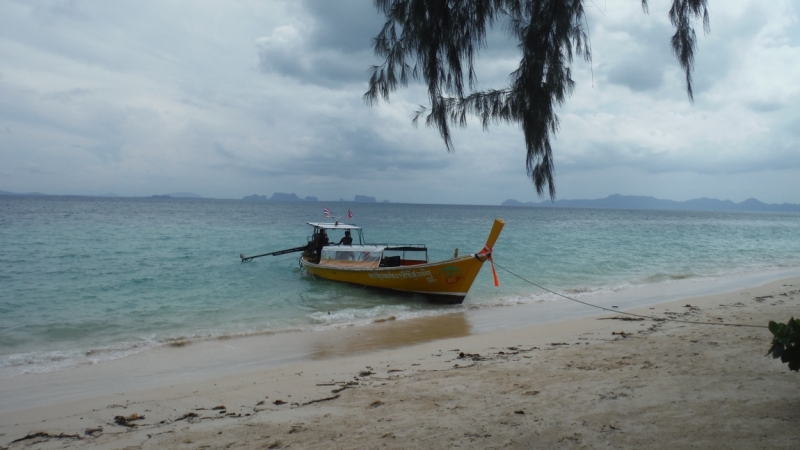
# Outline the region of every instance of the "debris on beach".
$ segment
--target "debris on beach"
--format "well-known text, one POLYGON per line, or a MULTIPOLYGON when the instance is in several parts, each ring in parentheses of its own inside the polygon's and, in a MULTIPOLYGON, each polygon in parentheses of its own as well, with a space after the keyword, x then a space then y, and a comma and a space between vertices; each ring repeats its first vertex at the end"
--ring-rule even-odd
POLYGON ((129 427, 129 428, 139 426, 131 422, 144 419, 145 415, 139 415, 134 413, 126 417, 124 416, 115 416, 114 421, 117 425, 129 427))
POLYGON ((275 405, 282 405, 287 403, 288 402, 278 399, 277 399, 272 403, 275 405))
POLYGON ((184 414, 184 415, 174 421, 178 421, 190 419, 194 418, 199 417, 199 414, 192 412, 188 412, 184 414))
POLYGON ((335 394, 337 394, 345 390, 345 389, 352 388, 359 385, 360 384, 356 381, 349 381, 351 382, 342 383, 340 388, 332 390, 331 392, 335 394))
POLYGON ((460 352, 458 358, 459 359, 470 359, 474 361, 482 361, 488 359, 484 357, 483 357, 479 354, 473 354, 462 352, 460 352))
POLYGON ((370 369, 363 371, 359 372, 358 377, 365 377, 376 374, 370 370, 372 369, 370 369))
POLYGON ((515 413, 513 414, 523 415, 526 413, 522 410, 517 410, 513 412, 515 413))
POLYGON ((289 430, 288 434, 292 434, 300 432, 305 430, 306 429, 301 422, 300 424, 292 425, 290 430, 289 430))
POLYGON ((84 432, 85 435, 94 437, 94 433, 100 433, 104 430, 102 426, 99 426, 95 428, 86 428, 84 432))
POLYGON ((15 440, 10 442, 10 444, 38 438, 49 439, 82 439, 79 434, 75 434, 71 435, 69 434, 61 433, 57 435, 54 434, 52 435, 46 432, 41 431, 34 433, 30 433, 24 437, 15 440))
POLYGON ((329 397, 312 400, 301 404, 301 405, 298 406, 306 406, 311 404, 323 402, 332 400, 337 399, 341 396, 339 394, 329 397))
POLYGON ((376 400, 369 405, 370 408, 375 408, 383 405, 385 403, 380 400, 376 400))

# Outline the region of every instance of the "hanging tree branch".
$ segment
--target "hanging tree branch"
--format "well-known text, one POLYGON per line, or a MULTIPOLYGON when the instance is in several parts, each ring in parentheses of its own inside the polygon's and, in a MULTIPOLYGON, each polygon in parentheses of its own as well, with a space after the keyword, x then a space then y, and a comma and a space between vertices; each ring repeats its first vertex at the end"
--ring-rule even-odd
MULTIPOLYGON (((574 54, 590 63, 591 57, 583 0, 374 0, 376 8, 385 14, 387 20, 373 42, 375 53, 385 60, 380 66, 372 66, 368 89, 364 96, 365 103, 373 105, 381 99, 389 101, 390 93, 408 85, 409 79, 423 79, 427 85, 429 106, 421 106, 412 121, 416 124, 424 115, 426 126, 437 128, 449 152, 454 151, 450 132, 451 125, 466 127, 468 115, 479 118, 485 131, 491 123, 518 123, 522 129, 526 147, 526 170, 540 196, 547 187, 550 198, 555 200, 554 167, 550 139, 558 130, 560 124, 554 108, 563 104, 574 89, 571 67, 574 54), (517 39, 521 57, 519 67, 510 74, 510 85, 504 89, 465 93, 465 81, 468 89, 473 91, 475 84, 474 59, 477 52, 486 46, 486 33, 501 17, 507 19, 509 34, 517 39)), ((704 31, 709 31, 707 0, 674 0, 669 15, 676 32, 672 39, 673 50, 685 73, 689 98, 693 101, 691 73, 696 42, 692 19, 703 17, 704 31)), ((643 11, 648 12, 648 0, 642 0, 643 11)))

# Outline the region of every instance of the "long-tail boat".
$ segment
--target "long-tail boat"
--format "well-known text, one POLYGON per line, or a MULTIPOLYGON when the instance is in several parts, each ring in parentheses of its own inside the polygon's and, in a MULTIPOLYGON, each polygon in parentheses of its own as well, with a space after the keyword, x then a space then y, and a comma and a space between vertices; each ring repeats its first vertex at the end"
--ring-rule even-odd
MULTIPOLYGON (((362 228, 355 225, 336 222, 332 223, 307 223, 314 227, 314 233, 300 260, 300 264, 311 275, 325 279, 373 287, 421 294, 435 301, 450 304, 462 303, 484 262, 491 257, 493 247, 504 225, 503 219, 496 219, 483 249, 477 253, 460 256, 456 253, 452 259, 432 263, 428 261, 427 247, 422 244, 364 244, 362 228), (354 237, 350 244, 341 243, 335 244, 329 243, 327 233, 335 230, 344 230, 349 238, 352 233, 357 233, 357 244, 354 237)), ((497 286, 497 277, 492 264, 494 279, 497 286)))

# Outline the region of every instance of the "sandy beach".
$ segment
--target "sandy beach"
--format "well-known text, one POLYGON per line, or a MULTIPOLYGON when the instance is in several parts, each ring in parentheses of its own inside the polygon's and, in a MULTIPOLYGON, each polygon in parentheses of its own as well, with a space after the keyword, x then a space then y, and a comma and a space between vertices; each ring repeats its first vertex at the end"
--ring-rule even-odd
MULTIPOLYGON (((0 380, 6 405, 0 408, 0 449, 45 448, 557 448, 800 448, 800 375, 765 354, 772 337, 766 328, 704 325, 648 320, 617 320, 617 313, 476 334, 462 313, 409 321, 388 320, 363 327, 316 333, 289 333, 280 337, 224 340, 152 351, 113 362, 48 374, 19 376, 0 380), (235 373, 203 372, 207 364, 224 367, 228 358, 258 358, 261 352, 279 353, 281 348, 295 348, 303 340, 303 354, 286 354, 283 363, 268 367, 236 368, 235 373), (182 377, 164 368, 183 366, 182 377), (191 357, 199 352, 206 356, 206 364, 191 357)), ((800 276, 729 293, 682 299, 629 311, 658 318, 765 326, 769 320, 785 321, 800 310, 800 276)))

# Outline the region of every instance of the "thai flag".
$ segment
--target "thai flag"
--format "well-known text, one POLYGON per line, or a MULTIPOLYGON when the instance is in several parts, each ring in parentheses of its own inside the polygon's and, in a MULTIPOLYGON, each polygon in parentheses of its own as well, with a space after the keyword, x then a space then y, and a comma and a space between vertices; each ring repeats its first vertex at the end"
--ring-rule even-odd
POLYGON ((347 214, 348 219, 352 219, 353 218, 353 214, 351 210, 349 208, 348 211, 348 216, 347 214))
POLYGON ((331 215, 331 211, 326 207, 325 208, 324 206, 323 211, 325 218, 327 218, 331 215))

